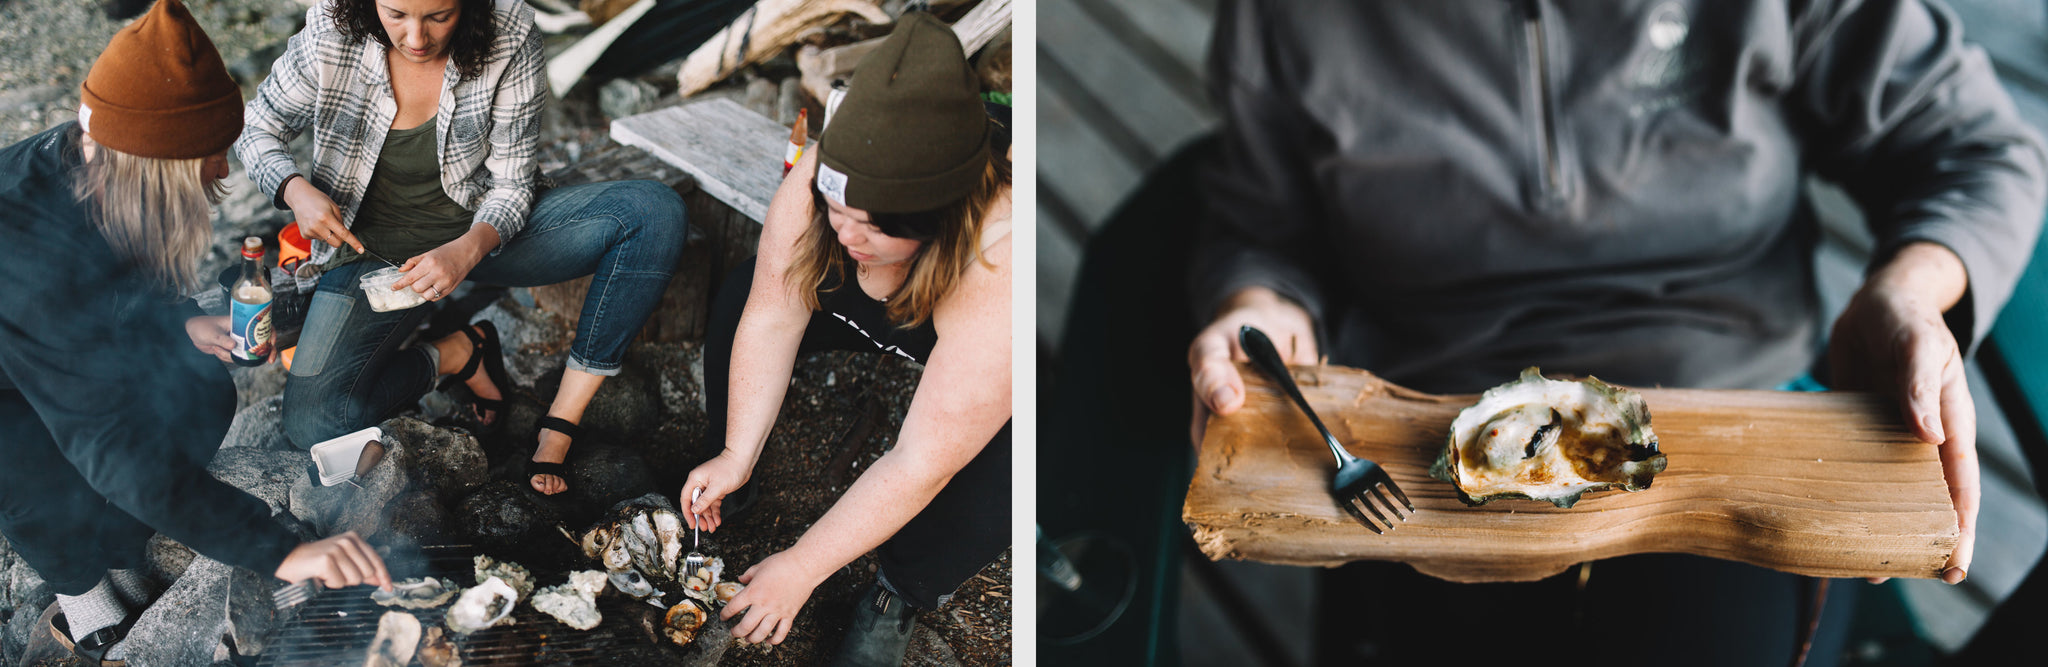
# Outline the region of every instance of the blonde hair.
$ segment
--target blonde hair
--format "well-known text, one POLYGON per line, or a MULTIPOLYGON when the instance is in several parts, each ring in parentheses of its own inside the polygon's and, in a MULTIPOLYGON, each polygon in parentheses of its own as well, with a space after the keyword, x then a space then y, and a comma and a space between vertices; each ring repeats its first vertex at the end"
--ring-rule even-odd
MULTIPOLYGON (((916 327, 929 319, 942 299, 966 271, 970 263, 979 259, 985 265, 993 265, 980 256, 981 229, 1012 179, 1009 161, 1001 156, 992 156, 979 183, 966 197, 931 212, 913 215, 936 215, 942 221, 933 237, 923 243, 912 257, 904 283, 887 298, 886 311, 891 322, 902 328, 916 327)), ((833 291, 845 286, 845 280, 827 289, 825 282, 835 276, 845 277, 845 270, 853 261, 830 227, 826 203, 813 185, 813 222, 796 243, 796 252, 787 278, 789 287, 801 293, 808 309, 820 309, 819 291, 833 291)))
POLYGON ((222 181, 207 182, 202 173, 204 159, 166 159, 138 157, 95 144, 90 158, 84 159, 74 173, 73 194, 119 259, 141 268, 153 282, 184 295, 200 287, 199 264, 212 237, 211 206, 220 202, 228 190, 222 181))

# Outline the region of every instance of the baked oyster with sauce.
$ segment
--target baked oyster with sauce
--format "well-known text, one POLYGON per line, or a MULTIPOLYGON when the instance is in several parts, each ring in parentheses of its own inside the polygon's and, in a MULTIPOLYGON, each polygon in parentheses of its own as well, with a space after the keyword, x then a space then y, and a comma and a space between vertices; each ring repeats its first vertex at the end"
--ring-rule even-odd
POLYGON ((1464 503, 1477 506, 1500 498, 1525 498, 1549 502, 1560 508, 1571 508, 1585 492, 1613 488, 1636 491, 1649 488, 1654 476, 1668 465, 1651 429, 1649 408, 1639 393, 1591 378, 1575 381, 1546 379, 1532 366, 1515 381, 1487 390, 1476 404, 1461 411, 1452 424, 1446 446, 1431 469, 1431 477, 1452 483, 1464 503))

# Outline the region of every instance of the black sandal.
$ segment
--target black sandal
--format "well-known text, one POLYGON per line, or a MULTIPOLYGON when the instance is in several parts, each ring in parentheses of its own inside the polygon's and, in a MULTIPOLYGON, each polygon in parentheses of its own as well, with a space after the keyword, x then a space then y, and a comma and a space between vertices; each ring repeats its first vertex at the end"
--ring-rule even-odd
MULTIPOLYGON (((583 429, 579 425, 551 415, 545 415, 536 420, 534 439, 538 448, 540 430, 552 430, 567 436, 574 442, 582 437, 583 429)), ((569 467, 566 463, 566 454, 565 462, 528 461, 526 470, 530 488, 534 477, 542 475, 550 475, 559 477, 567 487, 569 467)))
POLYGON ((505 413, 506 400, 502 396, 509 396, 510 383, 503 364, 503 353, 498 332, 492 322, 485 320, 459 330, 472 342, 472 350, 468 362, 457 372, 443 378, 437 387, 440 391, 458 394, 471 406, 480 422, 484 421, 483 412, 490 411, 493 415, 486 425, 493 426, 500 424, 505 413), (470 392, 465 383, 472 378, 481 367, 501 395, 501 399, 487 399, 470 392))
POLYGON ((83 638, 75 641, 71 638, 66 617, 60 610, 51 619, 51 631, 58 643, 70 651, 87 666, 96 665, 103 667, 125 667, 125 660, 112 660, 105 658, 106 653, 117 643, 123 640, 141 614, 132 613, 119 624, 99 629, 83 638))

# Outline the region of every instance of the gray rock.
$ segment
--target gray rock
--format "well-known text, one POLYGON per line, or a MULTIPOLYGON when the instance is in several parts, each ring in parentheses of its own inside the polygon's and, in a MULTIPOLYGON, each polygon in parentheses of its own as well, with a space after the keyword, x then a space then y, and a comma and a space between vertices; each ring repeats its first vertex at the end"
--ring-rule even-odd
POLYGON ((446 542, 442 538, 446 532, 447 514, 445 507, 434 492, 422 489, 408 492, 394 499, 388 508, 390 515, 389 527, 392 532, 415 543, 435 544, 446 542))
POLYGON ((366 538, 381 533, 395 524, 403 524, 400 533, 417 539, 439 533, 445 513, 438 511, 484 482, 488 474, 487 461, 475 439, 463 431, 439 428, 413 418, 399 418, 383 422, 385 458, 355 482, 362 488, 345 484, 323 487, 302 475, 287 489, 291 514, 325 536, 353 530, 366 538), (427 495, 407 498, 402 504, 404 510, 435 513, 396 521, 401 509, 393 503, 413 490, 427 495))
POLYGON ((752 78, 746 85, 742 104, 748 109, 768 118, 773 118, 777 116, 776 108, 780 90, 775 81, 767 78, 752 78))
MULTIPOLYGON (((255 367, 235 367, 231 372, 237 388, 238 400, 238 411, 247 409, 253 405, 279 400, 288 374, 281 363, 272 363, 255 367)), ((278 442, 285 442, 280 433, 278 442)))
POLYGON ((648 439, 648 435, 658 431, 665 417, 659 377, 638 356, 628 355, 619 374, 607 379, 598 391, 585 411, 581 423, 587 433, 605 436, 617 442, 636 444, 648 439))
POLYGON ((440 428, 417 419, 401 417, 384 422, 380 427, 383 432, 389 463, 403 468, 422 489, 431 491, 443 500, 450 501, 464 496, 487 480, 488 462, 483 450, 474 437, 463 431, 440 428))
POLYGON ((651 474, 647 461, 631 449, 603 441, 578 442, 570 454, 571 467, 568 481, 572 493, 579 494, 594 506, 610 506, 621 501, 656 492, 658 488, 651 474))
POLYGON ((242 447, 221 449, 207 469, 215 478, 255 496, 269 505, 273 514, 289 511, 290 490, 296 481, 307 476, 305 469, 309 462, 309 455, 295 449, 288 451, 242 447))
POLYGON ((137 620, 128 637, 128 664, 134 667, 180 666, 213 663, 222 645, 222 638, 229 633, 229 589, 235 568, 204 557, 194 559, 181 577, 137 620))
POLYGON ((230 575, 227 605, 229 635, 233 638, 236 651, 245 656, 259 656, 267 647, 267 638, 279 622, 273 594, 278 584, 272 576, 258 573, 244 568, 233 568, 230 575))
POLYGON ((223 449, 238 448, 299 453, 303 462, 310 462, 309 458, 292 445, 282 430, 281 396, 274 395, 268 398, 243 407, 237 412, 222 444, 223 449))
POLYGON ((801 87, 801 81, 799 77, 792 76, 783 79, 778 83, 777 122, 785 126, 793 126, 797 119, 799 110, 803 108, 805 96, 801 87))
POLYGON ((21 558, 4 539, 0 539, 0 612, 7 610, 46 606, 53 598, 42 577, 21 558))
POLYGON ((0 665, 12 665, 19 664, 28 644, 36 632, 41 630, 40 617, 42 613, 54 600, 53 595, 50 600, 32 606, 26 605, 15 607, 4 628, 4 634, 0 634, 0 665))
POLYGON ((153 536, 146 545, 146 551, 150 575, 158 581, 177 581, 197 556, 193 550, 159 533, 153 536))
POLYGON ((655 86, 636 79, 623 78, 611 81, 602 86, 599 91, 599 106, 606 117, 614 120, 641 113, 652 105, 660 96, 660 92, 655 86))
POLYGON ((561 510, 550 501, 523 484, 497 479, 485 485, 456 507, 451 524, 466 533, 466 537, 483 552, 503 555, 536 571, 566 568, 582 559, 580 552, 560 531, 563 521, 561 510))
POLYGON ((541 377, 560 372, 566 363, 566 352, 574 329, 557 321, 555 317, 539 309, 520 305, 516 300, 501 299, 491 306, 479 312, 471 321, 491 320, 499 331, 506 354, 506 369, 513 384, 528 388, 534 387, 541 377))

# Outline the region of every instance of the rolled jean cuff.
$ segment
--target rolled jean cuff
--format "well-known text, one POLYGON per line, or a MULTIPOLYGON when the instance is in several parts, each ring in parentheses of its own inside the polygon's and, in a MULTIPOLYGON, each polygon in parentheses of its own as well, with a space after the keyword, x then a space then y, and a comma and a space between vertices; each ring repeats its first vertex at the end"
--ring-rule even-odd
POLYGON ((440 360, 440 353, 437 346, 430 343, 419 346, 417 349, 424 353, 427 359, 428 363, 429 374, 428 385, 433 386, 437 381, 439 377, 440 360))
POLYGON ((616 376, 621 372, 622 364, 618 363, 599 365, 584 361, 572 352, 568 357, 566 364, 567 369, 586 373, 597 376, 606 377, 616 376))

